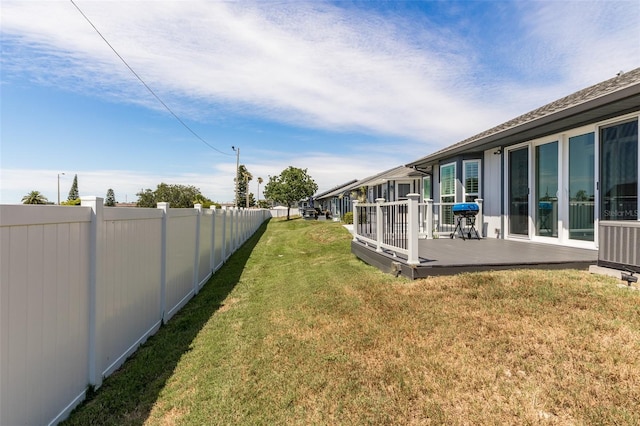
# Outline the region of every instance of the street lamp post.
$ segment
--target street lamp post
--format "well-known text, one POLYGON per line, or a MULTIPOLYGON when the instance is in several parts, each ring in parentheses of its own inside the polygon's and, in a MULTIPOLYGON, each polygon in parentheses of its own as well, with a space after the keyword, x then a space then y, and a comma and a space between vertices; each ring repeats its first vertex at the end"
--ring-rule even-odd
POLYGON ((57 204, 60 205, 60 175, 65 175, 64 171, 60 173, 58 173, 57 178, 57 204))
POLYGON ((239 162, 240 148, 238 147, 232 146, 232 148, 236 153, 237 160, 236 165, 236 176, 234 180, 235 182, 235 198, 234 202, 236 210, 238 207, 238 195, 239 183, 238 179, 239 169, 239 162))

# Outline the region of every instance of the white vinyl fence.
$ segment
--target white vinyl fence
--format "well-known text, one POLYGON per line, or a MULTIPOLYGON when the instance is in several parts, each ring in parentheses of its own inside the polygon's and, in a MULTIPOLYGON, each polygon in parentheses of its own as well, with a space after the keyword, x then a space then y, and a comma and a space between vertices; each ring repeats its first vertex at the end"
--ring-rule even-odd
POLYGON ((82 198, 82 207, 22 205, 0 205, 0 425, 32 425, 55 424, 67 417, 71 410, 84 399, 89 385, 100 387, 103 379, 117 369, 147 338, 153 334, 196 294, 214 273, 260 226, 270 215, 268 210, 202 210, 199 205, 192 209, 172 209, 165 203, 160 203, 157 209, 103 207, 103 199, 96 197, 82 198))

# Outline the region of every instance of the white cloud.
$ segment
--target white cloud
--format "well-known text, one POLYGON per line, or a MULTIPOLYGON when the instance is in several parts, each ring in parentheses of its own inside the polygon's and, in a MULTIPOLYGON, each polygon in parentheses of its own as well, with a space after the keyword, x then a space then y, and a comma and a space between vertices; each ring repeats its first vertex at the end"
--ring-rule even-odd
MULTIPOLYGON (((473 117, 460 122, 456 113, 474 108, 464 91, 455 91, 456 84, 451 78, 463 74, 470 66, 463 50, 456 54, 455 42, 447 41, 451 51, 435 52, 428 46, 417 46, 395 25, 378 16, 321 3, 286 3, 273 8, 270 3, 188 2, 77 2, 109 41, 155 91, 176 101, 178 97, 209 103, 215 112, 225 107, 283 122, 319 128, 360 130, 424 139, 426 134, 447 139, 463 137, 482 124, 494 120, 495 115, 489 107, 477 110, 473 117)), ((140 86, 69 2, 7 2, 3 7, 3 33, 38 46, 66 65, 64 72, 93 86, 109 87, 121 97, 132 87, 132 101, 141 102, 140 86)), ((50 63, 40 74, 61 78, 63 74, 51 71, 50 63)), ((434 38, 426 33, 421 38, 434 38)))
MULTIPOLYGON (((96 196, 105 197, 108 189, 113 189, 118 202, 134 202, 138 199, 135 194, 147 188, 154 190, 159 183, 192 185, 200 189, 204 195, 218 202, 231 202, 234 197, 234 180, 236 166, 235 162, 216 164, 211 170, 186 173, 145 173, 122 170, 79 170, 60 176, 60 200, 66 200, 71 187, 74 175, 78 175, 78 187, 80 196, 96 196)), ((400 164, 395 157, 374 161, 365 153, 359 156, 349 158, 345 156, 311 152, 287 156, 281 156, 279 160, 263 160, 242 162, 252 174, 254 178, 250 183, 250 192, 257 193, 257 177, 263 177, 264 182, 260 189, 261 195, 269 176, 275 176, 290 166, 308 169, 309 174, 319 186, 319 192, 354 179, 359 179, 400 164)), ((4 168, 0 169, 0 204, 19 204, 22 197, 33 190, 41 191, 51 202, 57 202, 57 182, 58 170, 26 169, 4 168)))

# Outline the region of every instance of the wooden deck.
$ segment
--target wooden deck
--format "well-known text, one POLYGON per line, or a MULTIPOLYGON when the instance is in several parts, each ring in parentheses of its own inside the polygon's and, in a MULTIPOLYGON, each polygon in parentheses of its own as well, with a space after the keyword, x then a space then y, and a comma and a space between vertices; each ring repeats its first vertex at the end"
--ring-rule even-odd
POLYGON ((419 241, 420 265, 408 265, 404 256, 395 257, 389 253, 377 253, 374 247, 369 247, 359 242, 352 242, 352 252, 363 261, 384 271, 397 275, 402 275, 412 279, 438 275, 450 275, 465 272, 526 268, 559 269, 587 269, 591 265, 597 264, 598 251, 525 241, 494 239, 469 240, 442 238, 419 241))

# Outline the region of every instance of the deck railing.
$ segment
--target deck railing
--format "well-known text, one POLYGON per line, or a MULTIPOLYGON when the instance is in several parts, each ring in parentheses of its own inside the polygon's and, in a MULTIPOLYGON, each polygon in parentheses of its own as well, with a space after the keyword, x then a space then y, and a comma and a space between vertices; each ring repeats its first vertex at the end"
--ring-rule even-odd
POLYGON ((376 203, 365 203, 353 202, 354 214, 354 241, 359 241, 375 247, 377 252, 390 251, 393 255, 402 254, 406 256, 408 264, 419 264, 418 253, 418 231, 419 223, 418 204, 419 194, 407 194, 407 200, 392 202, 385 202, 383 198, 376 199, 376 203))
MULTIPOLYGON (((455 220, 451 207, 456 203, 435 203, 429 199, 422 203, 418 202, 419 194, 408 194, 406 200, 387 202, 381 198, 374 203, 363 203, 353 200, 354 230, 353 241, 358 241, 375 248, 377 252, 389 252, 394 256, 401 254, 407 257, 407 264, 419 264, 418 247, 418 238, 425 238, 430 239, 442 236, 448 238, 455 230, 455 220)), ((482 206, 482 198, 475 201, 479 206, 479 212, 476 218, 477 227, 481 236, 483 219, 482 206)))
MULTIPOLYGON (((456 225, 456 219, 453 213, 452 208, 455 203, 450 203, 442 202, 438 203, 428 199, 419 204, 419 234, 420 238, 425 238, 429 239, 434 238, 444 237, 448 238, 454 232, 456 225)), ((476 199, 474 202, 479 205, 479 212, 476 218, 476 227, 481 234, 483 229, 479 225, 483 223, 483 199, 476 199)))

